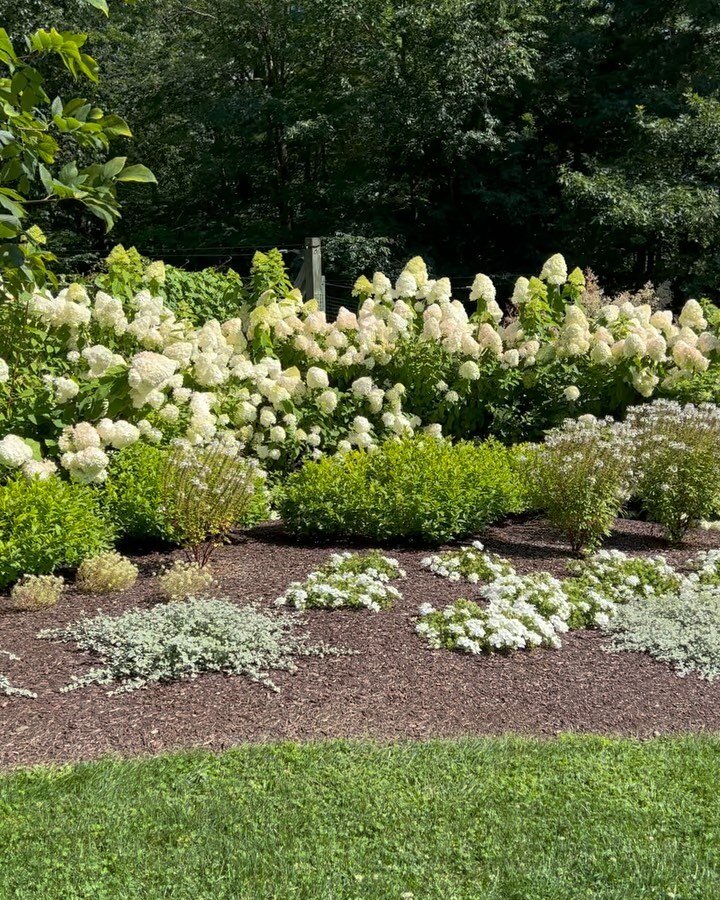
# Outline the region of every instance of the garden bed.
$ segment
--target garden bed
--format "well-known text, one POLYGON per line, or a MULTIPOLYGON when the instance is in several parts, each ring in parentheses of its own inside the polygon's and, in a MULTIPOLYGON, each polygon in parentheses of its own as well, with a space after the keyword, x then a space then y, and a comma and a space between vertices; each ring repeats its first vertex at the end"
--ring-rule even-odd
MULTIPOLYGON (((418 605, 427 601, 442 605, 460 596, 477 597, 477 586, 440 579, 419 566, 427 552, 418 548, 389 547, 409 576, 399 584, 403 599, 384 612, 311 610, 301 613, 311 640, 358 652, 349 656, 299 659, 297 673, 274 672, 279 694, 241 677, 209 675, 190 682, 154 686, 128 694, 108 695, 108 688, 93 686, 62 694, 59 689, 94 664, 91 656, 66 645, 35 639, 40 629, 61 627, 99 608, 113 615, 134 606, 149 606, 158 600, 148 576, 168 561, 168 554, 154 553, 135 556, 143 576, 129 593, 91 598, 69 589, 54 608, 33 613, 0 612, 0 647, 21 657, 2 666, 13 684, 36 691, 38 699, 0 698, 2 733, 1 766, 88 759, 109 753, 134 756, 187 747, 222 749, 239 743, 286 739, 313 740, 335 737, 420 738, 509 733, 548 736, 563 732, 587 732, 644 737, 673 732, 720 731, 720 685, 676 676, 669 667, 640 654, 603 652, 606 639, 596 631, 581 631, 564 635, 562 649, 514 653, 508 656, 476 657, 432 649, 413 631, 418 605)), ((256 600, 268 608, 293 579, 302 579, 340 547, 299 545, 274 526, 256 530, 246 542, 220 549, 214 564, 220 587, 214 593, 240 603, 256 600)), ((563 576, 569 556, 560 539, 540 520, 490 527, 482 536, 487 548, 509 559, 521 573, 544 570, 563 576)), ((607 545, 630 552, 665 553, 674 566, 701 549, 720 546, 720 534, 694 531, 680 550, 670 550, 645 522, 619 521, 607 545)))

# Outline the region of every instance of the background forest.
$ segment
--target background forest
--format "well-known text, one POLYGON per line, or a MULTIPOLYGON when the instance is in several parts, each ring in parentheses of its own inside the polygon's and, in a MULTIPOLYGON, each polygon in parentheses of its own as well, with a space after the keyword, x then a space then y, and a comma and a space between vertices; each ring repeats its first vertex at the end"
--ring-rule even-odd
MULTIPOLYGON (((83 207, 63 207, 43 223, 65 270, 86 266, 120 239, 190 268, 222 260, 225 247, 296 243, 310 233, 328 238, 329 272, 353 277, 361 270, 388 269, 410 254, 422 253, 433 267, 453 276, 480 270, 499 276, 535 269, 558 246, 579 266, 591 266, 607 286, 620 289, 670 279, 678 292, 715 295, 720 269, 720 9, 714 0, 521 0, 511 3, 488 0, 148 0, 116 5, 109 20, 74 2, 0 0, 0 22, 14 38, 42 26, 88 31, 88 47, 100 64, 101 78, 91 97, 126 118, 136 137, 130 155, 154 171, 158 184, 140 191, 122 190, 123 217, 110 235, 83 207)), ((69 77, 58 65, 52 88, 62 93, 69 77)))

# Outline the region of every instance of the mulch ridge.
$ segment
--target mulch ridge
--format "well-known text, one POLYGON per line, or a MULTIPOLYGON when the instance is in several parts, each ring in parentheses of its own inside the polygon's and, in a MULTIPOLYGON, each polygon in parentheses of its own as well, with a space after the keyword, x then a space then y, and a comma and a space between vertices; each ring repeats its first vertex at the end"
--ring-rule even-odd
MULTIPOLYGON (((404 597, 394 609, 375 614, 363 611, 311 611, 301 614, 310 640, 359 651, 356 655, 300 659, 298 673, 274 673, 279 695, 242 677, 204 676, 195 681, 155 686, 128 694, 109 696, 106 688, 95 686, 63 694, 58 689, 94 664, 91 656, 66 645, 36 639, 42 628, 60 627, 100 608, 110 614, 157 601, 149 575, 169 559, 159 552, 136 556, 144 577, 128 594, 88 598, 70 589, 53 609, 26 614, 0 609, 0 648, 22 657, 16 662, 0 657, 0 669, 15 685, 37 691, 36 701, 0 696, 1 768, 84 760, 112 753, 130 757, 192 747, 220 750, 248 741, 368 738, 383 740, 513 733, 541 736, 577 731, 644 738, 666 733, 720 731, 720 686, 691 677, 679 678, 668 667, 640 654, 606 654, 602 634, 586 631, 563 636, 563 649, 515 653, 508 656, 476 657, 430 649, 414 631, 414 616, 424 600, 443 605, 460 596, 474 597, 479 589, 465 583, 452 583, 424 571, 418 565, 428 550, 398 546, 388 548, 409 574, 399 585, 404 597)), ((306 546, 288 540, 278 527, 258 529, 245 542, 219 549, 215 563, 220 596, 269 607, 292 580, 302 579, 342 545, 306 546)), ((570 554, 560 538, 541 521, 531 520, 490 528, 481 536, 488 549, 508 557, 520 572, 546 570, 563 577, 570 554)), ((670 550, 647 523, 623 519, 605 546, 641 553, 663 553, 677 566, 700 549, 720 546, 720 534, 695 531, 680 549, 670 550)))

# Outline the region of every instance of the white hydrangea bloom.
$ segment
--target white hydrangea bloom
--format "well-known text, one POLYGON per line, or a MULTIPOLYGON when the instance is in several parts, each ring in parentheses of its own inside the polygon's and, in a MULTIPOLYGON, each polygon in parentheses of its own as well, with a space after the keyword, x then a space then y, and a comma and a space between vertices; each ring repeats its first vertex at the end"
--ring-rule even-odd
POLYGON ((477 381, 480 377, 480 370, 477 364, 471 360, 466 360, 459 368, 459 374, 462 379, 472 381, 477 381))
POLYGON ((471 290, 470 299, 473 302, 481 300, 488 304, 495 301, 496 297, 496 289, 491 279, 486 274, 478 273, 475 277, 471 290))
POLYGON ((564 284, 567 280, 568 273, 566 261, 560 253, 556 253, 547 260, 544 264, 541 273, 540 278, 549 283, 558 286, 564 284))
POLYGON ((11 468, 19 468, 31 460, 33 456, 33 449, 20 437, 13 434, 9 434, 0 439, 0 466, 11 468))
POLYGON ((312 390, 323 390, 328 388, 329 384, 329 377, 327 372, 323 369, 319 367, 310 367, 307 372, 306 381, 308 387, 312 390))

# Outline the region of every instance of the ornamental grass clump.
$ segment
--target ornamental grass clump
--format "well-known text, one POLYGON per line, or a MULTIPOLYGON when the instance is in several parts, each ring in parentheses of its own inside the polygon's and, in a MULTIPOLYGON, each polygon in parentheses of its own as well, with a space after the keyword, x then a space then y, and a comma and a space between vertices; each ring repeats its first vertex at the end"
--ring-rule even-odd
POLYGON ((632 429, 635 441, 639 479, 636 492, 648 517, 663 526, 669 541, 679 542, 690 529, 714 515, 720 491, 720 409, 713 404, 683 406, 674 401, 660 400, 650 404, 633 408, 628 412, 627 423, 632 429))
POLYGON ((193 679, 207 672, 246 676, 278 691, 268 673, 272 670, 296 671, 295 657, 306 655, 322 655, 338 652, 326 646, 309 647, 302 638, 292 634, 295 622, 291 617, 267 614, 252 606, 238 607, 227 600, 213 599, 190 599, 186 603, 157 606, 148 610, 133 609, 116 618, 101 614, 92 618, 84 618, 66 628, 42 631, 38 637, 51 640, 76 643, 79 649, 98 654, 101 664, 74 680, 62 690, 68 691, 92 684, 118 685, 112 693, 128 692, 155 683, 193 679))
POLYGON ((574 552, 592 550, 610 533, 614 522, 629 494, 633 478, 632 434, 628 426, 610 419, 598 420, 591 416, 584 416, 577 420, 568 420, 560 427, 548 433, 545 440, 529 458, 528 479, 533 506, 544 511, 551 524, 565 533, 574 552))
POLYGON ((62 577, 50 575, 26 575, 13 586, 10 595, 10 601, 13 608, 26 611, 44 609, 55 605, 64 591, 64 581, 62 577))
POLYGON ((227 541, 234 529, 255 523, 267 515, 264 483, 265 474, 255 461, 241 457, 238 442, 216 440, 205 445, 197 446, 185 441, 177 441, 169 451, 161 473, 160 484, 161 508, 166 533, 185 550, 187 558, 204 567, 218 545, 227 541))
POLYGON ((508 561, 497 555, 486 552, 483 544, 479 541, 474 541, 471 546, 448 551, 425 558, 421 561, 421 566, 439 576, 447 578, 452 581, 459 581, 463 578, 471 583, 491 582, 500 577, 515 574, 515 569, 508 561))
POLYGON ((86 559, 81 564, 77 571, 76 578, 76 585, 81 592, 98 594, 125 591, 134 585, 138 576, 138 568, 132 562, 115 551, 109 551, 86 559))
POLYGON ((569 568, 574 577, 564 581, 564 587, 574 607, 573 627, 606 625, 615 615, 619 606, 637 599, 676 595, 683 586, 685 579, 669 565, 664 556, 632 557, 617 550, 600 550, 590 558, 569 564, 569 568))
POLYGON ((427 639, 431 647, 438 649, 443 648, 475 654, 527 649, 542 646, 553 648, 561 647, 559 635, 568 630, 572 609, 559 581, 546 573, 525 576, 509 575, 497 579, 483 591, 486 606, 463 599, 457 600, 443 610, 437 610, 429 603, 421 605, 416 631, 427 639))
POLYGON ((208 592, 214 581, 214 577, 208 567, 201 567, 199 563, 185 560, 176 560, 171 566, 158 575, 157 580, 160 591, 164 598, 171 602, 183 601, 191 597, 201 597, 208 592))
POLYGON ((655 659, 671 664, 681 677, 695 672, 699 677, 711 681, 720 676, 720 589, 716 586, 706 586, 687 583, 678 594, 657 596, 634 601, 620 608, 610 623, 611 643, 608 649, 612 651, 631 651, 647 653, 655 659))

